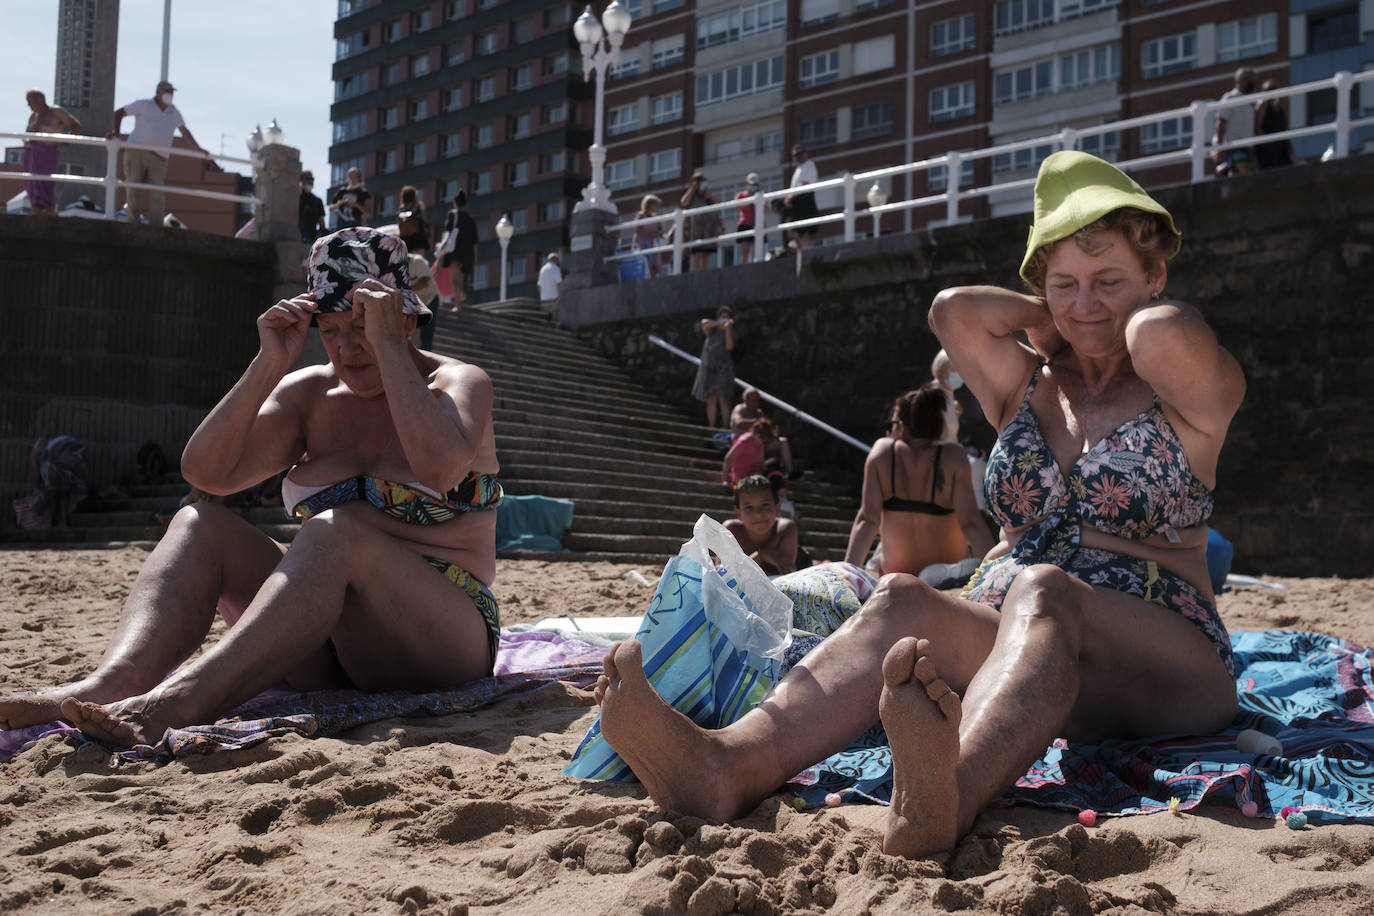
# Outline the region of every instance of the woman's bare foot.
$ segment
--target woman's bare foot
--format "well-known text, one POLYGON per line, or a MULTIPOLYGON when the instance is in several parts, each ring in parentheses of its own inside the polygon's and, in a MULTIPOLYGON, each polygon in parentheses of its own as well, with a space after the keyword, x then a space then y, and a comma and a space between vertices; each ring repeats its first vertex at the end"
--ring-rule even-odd
POLYGON ((62 701, 67 698, 105 702, 121 699, 136 693, 137 689, 122 689, 105 680, 88 678, 70 684, 43 690, 28 696, 0 697, 0 730, 17 729, 57 721, 63 718, 60 709, 62 701))
POLYGON ((960 698, 940 677, 929 655, 930 641, 908 637, 897 641, 883 660, 884 687, 878 709, 892 749, 894 768, 893 796, 886 820, 883 850, 888 854, 912 857, 954 849, 958 838, 959 791, 956 772, 959 750, 960 698))
POLYGON ((141 744, 151 744, 159 740, 165 731, 165 727, 148 725, 143 718, 133 713, 129 704, 138 702, 139 698, 107 705, 71 698, 62 701, 60 709, 62 718, 85 735, 113 746, 130 747, 141 744))
POLYGON ((669 811, 724 822, 750 810, 759 799, 738 799, 728 785, 733 773, 719 740, 720 732, 703 729, 665 702, 649 683, 643 669, 640 642, 632 640, 615 645, 604 659, 605 673, 599 678, 594 692, 601 707, 601 730, 608 743, 623 758, 657 804, 669 811))

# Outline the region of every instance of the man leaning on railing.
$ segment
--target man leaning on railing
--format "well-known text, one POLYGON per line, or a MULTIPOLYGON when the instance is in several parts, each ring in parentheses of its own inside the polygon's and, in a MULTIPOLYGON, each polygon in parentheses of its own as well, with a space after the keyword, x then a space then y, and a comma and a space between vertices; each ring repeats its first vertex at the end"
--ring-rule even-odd
MULTIPOLYGON (((150 99, 141 99, 117 109, 113 115, 113 128, 108 137, 118 136, 125 115, 133 115, 135 119, 134 130, 126 137, 129 143, 171 149, 174 132, 178 130, 194 149, 204 152, 187 127, 179 110, 172 102, 175 87, 165 79, 157 84, 155 96, 150 99)), ((125 181, 162 186, 166 184, 168 155, 145 149, 124 149, 123 154, 125 181)), ((142 215, 155 225, 161 225, 165 214, 165 194, 160 191, 147 191, 130 187, 126 190, 130 222, 137 223, 142 215)))

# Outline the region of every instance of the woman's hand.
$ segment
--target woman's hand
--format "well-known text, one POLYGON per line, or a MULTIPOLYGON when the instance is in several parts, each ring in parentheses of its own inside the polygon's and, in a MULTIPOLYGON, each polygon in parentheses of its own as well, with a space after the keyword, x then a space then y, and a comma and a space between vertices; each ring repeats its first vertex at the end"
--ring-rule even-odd
POLYGON ((307 293, 288 300, 281 300, 261 315, 256 322, 260 340, 260 350, 263 356, 274 364, 286 368, 295 363, 300 356, 307 338, 311 321, 317 306, 307 293))
POLYGON ((354 311, 363 317, 365 337, 375 352, 380 351, 388 346, 399 344, 404 346, 408 337, 407 324, 403 310, 404 298, 400 292, 386 286, 377 280, 369 278, 356 285, 347 297, 353 304, 354 311))

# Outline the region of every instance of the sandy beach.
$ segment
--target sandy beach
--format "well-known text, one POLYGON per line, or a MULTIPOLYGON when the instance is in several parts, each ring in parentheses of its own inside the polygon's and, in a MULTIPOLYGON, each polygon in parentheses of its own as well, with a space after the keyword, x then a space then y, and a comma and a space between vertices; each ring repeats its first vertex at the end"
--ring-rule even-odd
MULTIPOLYGON (((922 861, 894 859, 879 852, 877 807, 856 805, 799 813, 774 795, 738 824, 712 825, 659 812, 637 784, 584 783, 559 774, 595 715, 591 691, 557 685, 467 714, 379 721, 330 738, 277 737, 250 749, 156 764, 114 763, 104 750, 51 736, 0 765, 0 913, 639 913, 915 912, 1086 913, 1374 913, 1374 825, 1332 825, 1294 831, 1267 818, 1247 819, 1232 806, 1206 805, 1184 815, 1113 818, 1087 830, 1066 813, 1019 806, 987 812, 953 853, 922 861)), ((0 551, 0 693, 64 682, 94 667, 146 552, 128 548, 104 551, 0 551)), ((496 591, 506 625, 560 615, 617 616, 643 613, 654 588, 626 582, 632 568, 654 581, 659 569, 610 563, 500 561, 496 591)), ((1231 629, 1293 628, 1332 634, 1369 645, 1374 639, 1374 580, 1276 579, 1285 589, 1239 588, 1218 599, 1231 629)))

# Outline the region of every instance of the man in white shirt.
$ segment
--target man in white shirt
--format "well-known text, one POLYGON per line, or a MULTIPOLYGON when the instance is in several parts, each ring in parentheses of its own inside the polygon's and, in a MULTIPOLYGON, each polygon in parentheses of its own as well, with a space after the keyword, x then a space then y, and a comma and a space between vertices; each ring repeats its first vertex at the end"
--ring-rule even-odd
POLYGON ((538 284, 541 301, 550 301, 558 298, 563 277, 561 269, 559 255, 554 252, 549 254, 538 275, 538 284))
MULTIPOLYGON (((788 187, 794 191, 783 199, 786 209, 786 220, 793 221, 807 219, 819 215, 814 192, 797 190, 808 184, 819 181, 817 166, 809 158, 806 148, 800 143, 793 146, 792 153, 795 165, 788 187)), ((790 230, 794 240, 800 266, 801 253, 806 246, 807 237, 817 234, 817 228, 813 225, 790 230)))
MULTIPOLYGON (((1234 75, 1234 87, 1221 96, 1222 103, 1235 99, 1235 104, 1215 111, 1215 124, 1212 144, 1217 145, 1225 142, 1250 139, 1255 136, 1256 111, 1254 103, 1245 101, 1243 96, 1255 92, 1258 86, 1257 73, 1252 67, 1240 67, 1234 75)), ((1212 155, 1217 164, 1216 171, 1218 175, 1229 176, 1253 172, 1256 166, 1255 155, 1253 147, 1243 146, 1221 151, 1214 151, 1212 155)))
MULTIPOLYGON (((136 101, 114 111, 112 137, 118 135, 124 116, 133 115, 135 119, 134 130, 125 138, 131 143, 171 149, 174 131, 180 130, 182 136, 197 150, 201 148, 185 124, 181 114, 172 101, 175 87, 165 80, 158 83, 154 98, 136 101)), ((151 150, 125 148, 123 152, 124 180, 165 186, 168 156, 151 150)), ((127 188, 127 201, 130 222, 137 222, 142 214, 154 225, 161 225, 165 212, 165 195, 160 191, 147 191, 127 188)))

